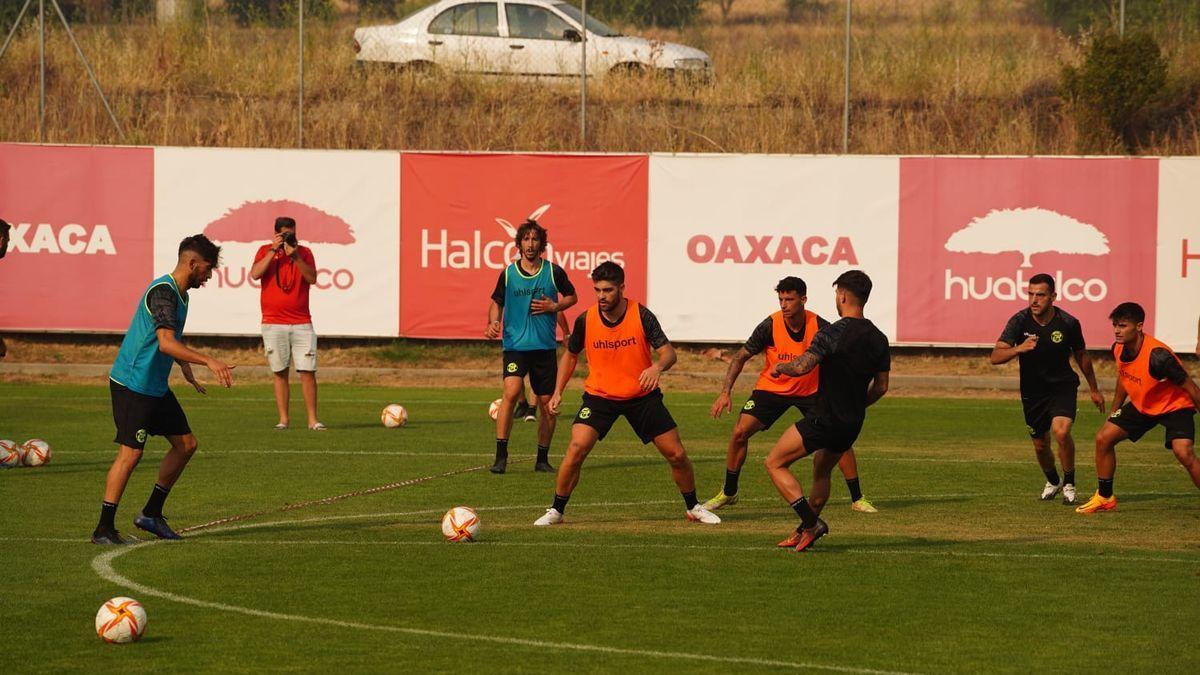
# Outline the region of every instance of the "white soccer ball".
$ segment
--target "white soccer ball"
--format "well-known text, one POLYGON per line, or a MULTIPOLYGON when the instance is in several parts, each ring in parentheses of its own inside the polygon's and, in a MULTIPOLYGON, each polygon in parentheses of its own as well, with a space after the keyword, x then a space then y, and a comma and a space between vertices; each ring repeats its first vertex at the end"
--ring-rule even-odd
POLYGON ((398 404, 390 404, 384 408, 381 414, 381 420, 384 426, 388 428, 395 428, 400 427, 406 424, 408 418, 408 414, 405 408, 398 404))
POLYGON ((50 461, 52 453, 51 448, 47 442, 41 439, 32 439, 25 442, 22 448, 22 463, 26 466, 34 467, 43 465, 50 461))
POLYGON ((0 467, 5 468, 13 468, 21 466, 23 462, 23 447, 10 440, 0 440, 0 467))
POLYGON ((102 605, 96 616, 96 632, 105 642, 122 644, 136 641, 141 638, 146 628, 147 616, 143 606, 136 600, 126 597, 117 597, 109 600, 102 605))
POLYGON ((442 520, 442 531, 447 541, 454 542, 471 542, 475 540, 478 534, 480 526, 479 518, 473 509, 463 506, 453 508, 446 513, 442 520))
POLYGON ((488 414, 492 420, 497 420, 499 412, 503 403, 503 399, 497 399, 490 403, 488 414))

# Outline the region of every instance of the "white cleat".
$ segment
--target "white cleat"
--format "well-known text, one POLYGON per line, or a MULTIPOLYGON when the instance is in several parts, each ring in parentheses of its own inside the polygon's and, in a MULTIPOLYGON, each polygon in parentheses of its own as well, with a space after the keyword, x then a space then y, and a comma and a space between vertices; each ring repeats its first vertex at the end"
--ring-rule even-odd
POLYGON ((534 522, 534 526, 546 526, 560 524, 563 522, 563 514, 554 508, 549 508, 543 516, 539 518, 534 522))
POLYGON ((1046 482, 1040 497, 1041 500, 1046 501, 1052 500, 1063 488, 1063 484, 1061 482, 1057 484, 1046 482))
POLYGON ((1076 487, 1072 484, 1065 484, 1062 489, 1063 503, 1068 505, 1076 503, 1076 487))
POLYGON ((686 515, 689 521, 694 522, 699 522, 705 524, 719 524, 721 520, 718 516, 710 511, 701 504, 696 504, 693 508, 687 511, 686 515))

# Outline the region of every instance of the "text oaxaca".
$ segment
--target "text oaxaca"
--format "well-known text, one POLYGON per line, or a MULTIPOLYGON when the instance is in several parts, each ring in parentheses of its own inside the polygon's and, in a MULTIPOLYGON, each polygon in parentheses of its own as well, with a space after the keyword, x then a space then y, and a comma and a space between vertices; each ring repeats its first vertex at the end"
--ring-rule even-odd
POLYGON ((78 224, 67 224, 57 227, 47 223, 40 223, 34 228, 31 223, 16 223, 10 232, 11 246, 14 253, 42 253, 76 255, 82 254, 89 255, 99 254, 117 255, 117 250, 108 227, 102 223, 91 227, 78 224))
POLYGON ((832 241, 820 236, 811 236, 801 239, 788 235, 780 236, 725 235, 718 240, 706 235, 694 235, 687 243, 687 253, 691 261, 696 263, 773 264, 804 264, 817 265, 858 264, 857 256, 851 241, 848 237, 839 237, 832 241))

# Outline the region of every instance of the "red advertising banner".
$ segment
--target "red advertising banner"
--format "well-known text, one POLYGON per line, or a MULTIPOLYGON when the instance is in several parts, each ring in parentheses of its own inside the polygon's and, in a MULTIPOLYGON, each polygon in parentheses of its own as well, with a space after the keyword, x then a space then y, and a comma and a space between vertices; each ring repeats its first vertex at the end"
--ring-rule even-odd
POLYGON ((0 215, 12 225, 9 253, 0 264, 0 287, 5 289, 5 299, 0 302, 0 330, 58 330, 125 331, 139 295, 153 278, 153 149, 16 145, 0 145, 0 215))
POLYGON ((581 301, 567 316, 571 320, 583 309, 595 304, 588 275, 595 266, 610 259, 625 267, 627 296, 642 301, 646 298, 647 263, 648 160, 647 156, 570 156, 402 154, 401 161, 400 334, 409 337, 438 338, 482 338, 489 300, 501 270, 518 256, 514 242, 515 227, 531 216, 548 230, 549 245, 546 257, 564 268, 578 292, 581 301))
MULTIPOLYGON (((899 245, 898 339, 900 343, 993 345, 1009 317, 1027 305, 1026 287, 1031 276, 1045 272, 1056 279, 1059 306, 1080 319, 1088 346, 1107 347, 1113 340, 1107 314, 1122 301, 1142 303, 1149 317, 1154 316, 1158 185, 1158 161, 1153 159, 1045 158, 901 158, 899 245)), ((1152 319, 1147 319, 1147 331, 1154 332, 1152 319)))

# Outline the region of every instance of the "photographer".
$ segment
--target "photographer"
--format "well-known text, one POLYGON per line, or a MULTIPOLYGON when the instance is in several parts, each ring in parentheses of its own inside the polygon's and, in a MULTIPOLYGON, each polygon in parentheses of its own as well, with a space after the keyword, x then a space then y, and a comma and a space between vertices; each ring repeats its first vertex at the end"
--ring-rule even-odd
POLYGON ((257 250, 250 277, 261 282, 262 329, 264 345, 269 365, 274 375, 274 391, 279 417, 276 430, 286 430, 289 426, 289 366, 293 361, 300 378, 307 415, 308 429, 321 432, 327 428, 317 419, 317 385, 316 381, 317 341, 309 309, 309 289, 316 279, 316 266, 311 250, 297 242, 295 219, 288 217, 279 217, 275 220, 273 241, 257 250))

